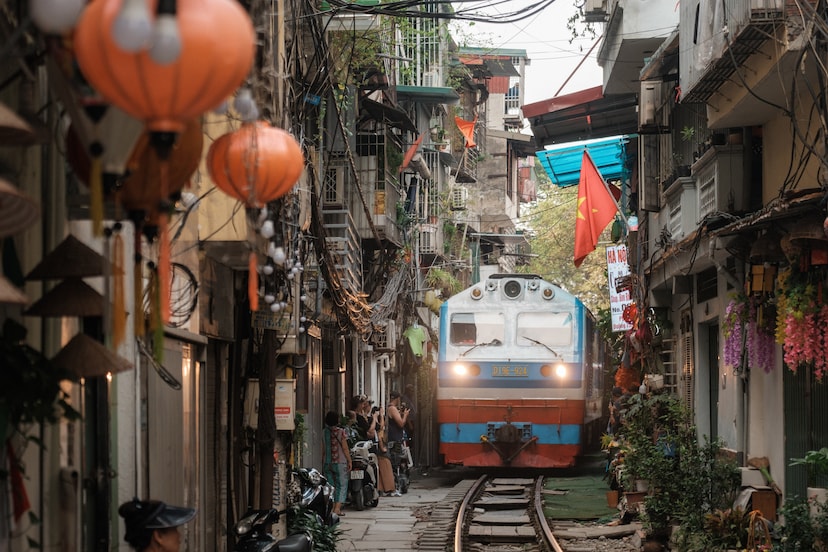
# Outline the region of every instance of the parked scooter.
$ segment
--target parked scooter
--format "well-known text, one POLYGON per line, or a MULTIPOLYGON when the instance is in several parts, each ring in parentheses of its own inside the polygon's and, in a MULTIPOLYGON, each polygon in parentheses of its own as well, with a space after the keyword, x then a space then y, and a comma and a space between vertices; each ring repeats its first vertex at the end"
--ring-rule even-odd
POLYGON ((317 515, 322 524, 330 526, 339 523, 339 516, 333 512, 333 499, 334 489, 320 471, 315 468, 300 468, 291 472, 293 483, 298 485, 296 496, 290 497, 289 501, 290 505, 297 505, 317 515))
POLYGON ((356 510, 364 510, 366 506, 375 507, 379 504, 378 477, 378 463, 375 449, 376 445, 373 441, 358 441, 351 450, 352 468, 350 474, 349 492, 352 504, 356 510))
POLYGON ((311 552, 313 548, 313 542, 310 536, 305 533, 298 533, 277 541, 267 530, 273 523, 277 522, 282 512, 272 509, 267 510, 251 510, 243 518, 239 520, 234 529, 237 539, 233 552, 311 552))

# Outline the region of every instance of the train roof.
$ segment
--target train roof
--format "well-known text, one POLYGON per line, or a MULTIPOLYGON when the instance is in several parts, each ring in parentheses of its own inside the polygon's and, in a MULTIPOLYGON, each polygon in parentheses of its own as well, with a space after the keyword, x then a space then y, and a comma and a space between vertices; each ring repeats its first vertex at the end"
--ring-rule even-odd
POLYGON ((471 295, 476 288, 484 292, 490 292, 504 284, 499 281, 506 280, 524 280, 523 287, 527 290, 537 290, 542 293, 544 289, 550 289, 554 295, 552 300, 559 303, 563 303, 578 304, 583 306, 583 302, 577 297, 555 284, 547 281, 537 274, 515 273, 497 273, 491 275, 485 280, 471 286, 448 299, 449 304, 464 302, 471 298, 471 295))

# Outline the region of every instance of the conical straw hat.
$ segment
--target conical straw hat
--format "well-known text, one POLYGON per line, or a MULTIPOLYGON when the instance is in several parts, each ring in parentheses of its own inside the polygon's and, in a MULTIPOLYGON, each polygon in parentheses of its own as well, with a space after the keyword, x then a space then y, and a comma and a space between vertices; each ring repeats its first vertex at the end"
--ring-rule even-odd
POLYGON ((26 280, 38 280, 91 277, 103 275, 105 258, 72 235, 69 235, 51 252, 45 256, 37 266, 26 276, 26 280))
POLYGON ((38 142, 39 138, 33 127, 23 118, 6 105, 0 102, 0 145, 5 146, 26 146, 34 144, 38 142))
POLYGON ((117 373, 132 369, 132 364, 108 349, 102 344, 86 334, 80 333, 75 336, 51 361, 58 368, 73 374, 80 378, 86 378, 100 376, 104 376, 108 373, 117 373))
POLYGON ((45 294, 25 311, 24 315, 47 317, 76 316, 80 317, 95 316, 104 316, 104 303, 103 296, 79 278, 70 278, 61 282, 45 294))
POLYGON ((39 207, 37 202, 25 194, 5 178, 0 177, 0 238, 16 234, 32 225, 39 217, 39 207))
POLYGON ((30 302, 24 292, 15 286, 7 279, 0 275, 0 303, 7 304, 26 304, 30 302))

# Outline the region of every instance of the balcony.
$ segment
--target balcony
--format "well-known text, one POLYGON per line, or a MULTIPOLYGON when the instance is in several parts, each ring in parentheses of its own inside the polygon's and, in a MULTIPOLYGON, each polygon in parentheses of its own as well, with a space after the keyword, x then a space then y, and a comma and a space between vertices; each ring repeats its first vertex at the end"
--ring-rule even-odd
POLYGON ((760 125, 777 114, 775 108, 758 100, 757 97, 785 105, 785 90, 794 76, 799 47, 797 39, 798 27, 786 25, 785 0, 726 0, 712 3, 708 11, 698 2, 682 2, 680 30, 680 84, 682 92, 682 103, 708 103, 709 128, 760 125))
POLYGON ((326 210, 323 214, 323 221, 327 234, 325 241, 334 263, 334 268, 338 274, 344 287, 353 292, 360 292, 362 288, 362 253, 361 244, 352 218, 348 210, 326 210))

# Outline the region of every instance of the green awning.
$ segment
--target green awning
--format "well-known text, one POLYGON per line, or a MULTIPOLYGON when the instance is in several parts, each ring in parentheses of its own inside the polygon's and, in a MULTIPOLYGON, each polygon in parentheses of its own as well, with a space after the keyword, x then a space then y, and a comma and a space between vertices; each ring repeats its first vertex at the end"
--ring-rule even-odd
POLYGON ((449 87, 424 87, 418 86, 398 85, 396 88, 398 99, 405 98, 427 102, 451 104, 458 104, 460 98, 456 91, 449 87))

